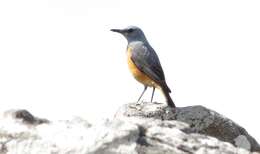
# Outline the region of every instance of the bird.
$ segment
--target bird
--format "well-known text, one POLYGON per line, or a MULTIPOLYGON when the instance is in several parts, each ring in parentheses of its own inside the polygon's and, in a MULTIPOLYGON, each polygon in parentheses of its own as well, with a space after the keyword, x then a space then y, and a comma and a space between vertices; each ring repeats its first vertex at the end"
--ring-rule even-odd
POLYGON ((144 89, 137 101, 138 103, 147 89, 147 87, 152 87, 153 89, 151 99, 151 103, 153 100, 154 93, 156 88, 160 90, 161 90, 164 95, 166 99, 166 101, 169 107, 175 108, 175 105, 170 95, 171 91, 166 82, 164 73, 160 62, 158 56, 155 51, 149 43, 145 36, 144 32, 138 27, 136 26, 128 26, 128 27, 121 29, 111 29, 112 32, 116 32, 122 34, 126 39, 128 43, 126 52, 127 56, 127 60, 128 66, 135 79, 144 85, 144 89))

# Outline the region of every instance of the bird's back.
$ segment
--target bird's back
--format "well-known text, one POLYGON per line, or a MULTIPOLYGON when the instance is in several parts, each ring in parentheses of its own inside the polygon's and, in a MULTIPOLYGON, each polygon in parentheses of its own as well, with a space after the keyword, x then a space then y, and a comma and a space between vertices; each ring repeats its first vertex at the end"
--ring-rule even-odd
POLYGON ((148 76, 154 80, 159 82, 160 81, 165 80, 164 73, 160 63, 159 59, 157 55, 153 49, 149 44, 141 42, 142 41, 138 41, 130 43, 129 43, 128 47, 131 48, 132 48, 132 53, 131 57, 133 61, 137 66, 140 70, 147 74, 148 76))
POLYGON ((137 81, 138 81, 147 86, 154 87, 158 87, 158 84, 147 75, 138 67, 137 66, 134 62, 134 60, 132 58, 133 49, 132 47, 128 47, 127 50, 127 58, 128 66, 130 70, 130 71, 137 81))
POLYGON ((130 42, 128 45, 128 53, 128 57, 130 57, 133 63, 139 71, 146 75, 151 80, 157 84, 161 86, 163 85, 168 90, 166 90, 170 92, 170 90, 166 84, 165 82, 165 78, 164 73, 162 68, 158 57, 155 51, 154 50, 148 43, 140 41, 133 41, 135 42, 130 42))

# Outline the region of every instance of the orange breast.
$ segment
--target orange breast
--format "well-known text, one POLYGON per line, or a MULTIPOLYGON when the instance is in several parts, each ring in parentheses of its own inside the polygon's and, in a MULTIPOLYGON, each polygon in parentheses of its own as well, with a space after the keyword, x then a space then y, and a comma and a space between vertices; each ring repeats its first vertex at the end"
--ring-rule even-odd
POLYGON ((128 66, 130 70, 131 74, 132 73, 136 80, 147 86, 154 87, 158 87, 158 85, 151 79, 145 74, 139 70, 135 64, 133 62, 131 58, 131 48, 128 48, 127 51, 127 56, 128 66))

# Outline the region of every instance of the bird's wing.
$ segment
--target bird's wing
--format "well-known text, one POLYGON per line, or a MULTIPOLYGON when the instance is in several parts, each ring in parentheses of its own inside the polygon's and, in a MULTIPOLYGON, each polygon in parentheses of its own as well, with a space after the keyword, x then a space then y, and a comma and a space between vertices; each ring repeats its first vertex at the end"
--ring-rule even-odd
POLYGON ((140 71, 144 73, 153 80, 157 82, 158 83, 165 82, 165 78, 164 73, 162 68, 158 57, 153 48, 148 45, 146 45, 142 43, 138 44, 137 44, 133 47, 132 48, 132 53, 131 58, 134 63, 140 71))

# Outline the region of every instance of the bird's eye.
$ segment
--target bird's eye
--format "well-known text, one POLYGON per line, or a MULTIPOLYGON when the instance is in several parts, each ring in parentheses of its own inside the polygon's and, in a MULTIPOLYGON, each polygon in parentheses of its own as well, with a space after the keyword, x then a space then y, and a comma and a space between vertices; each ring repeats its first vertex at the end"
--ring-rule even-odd
POLYGON ((126 32, 131 33, 135 30, 133 28, 129 28, 131 29, 127 29, 129 30, 126 32))

